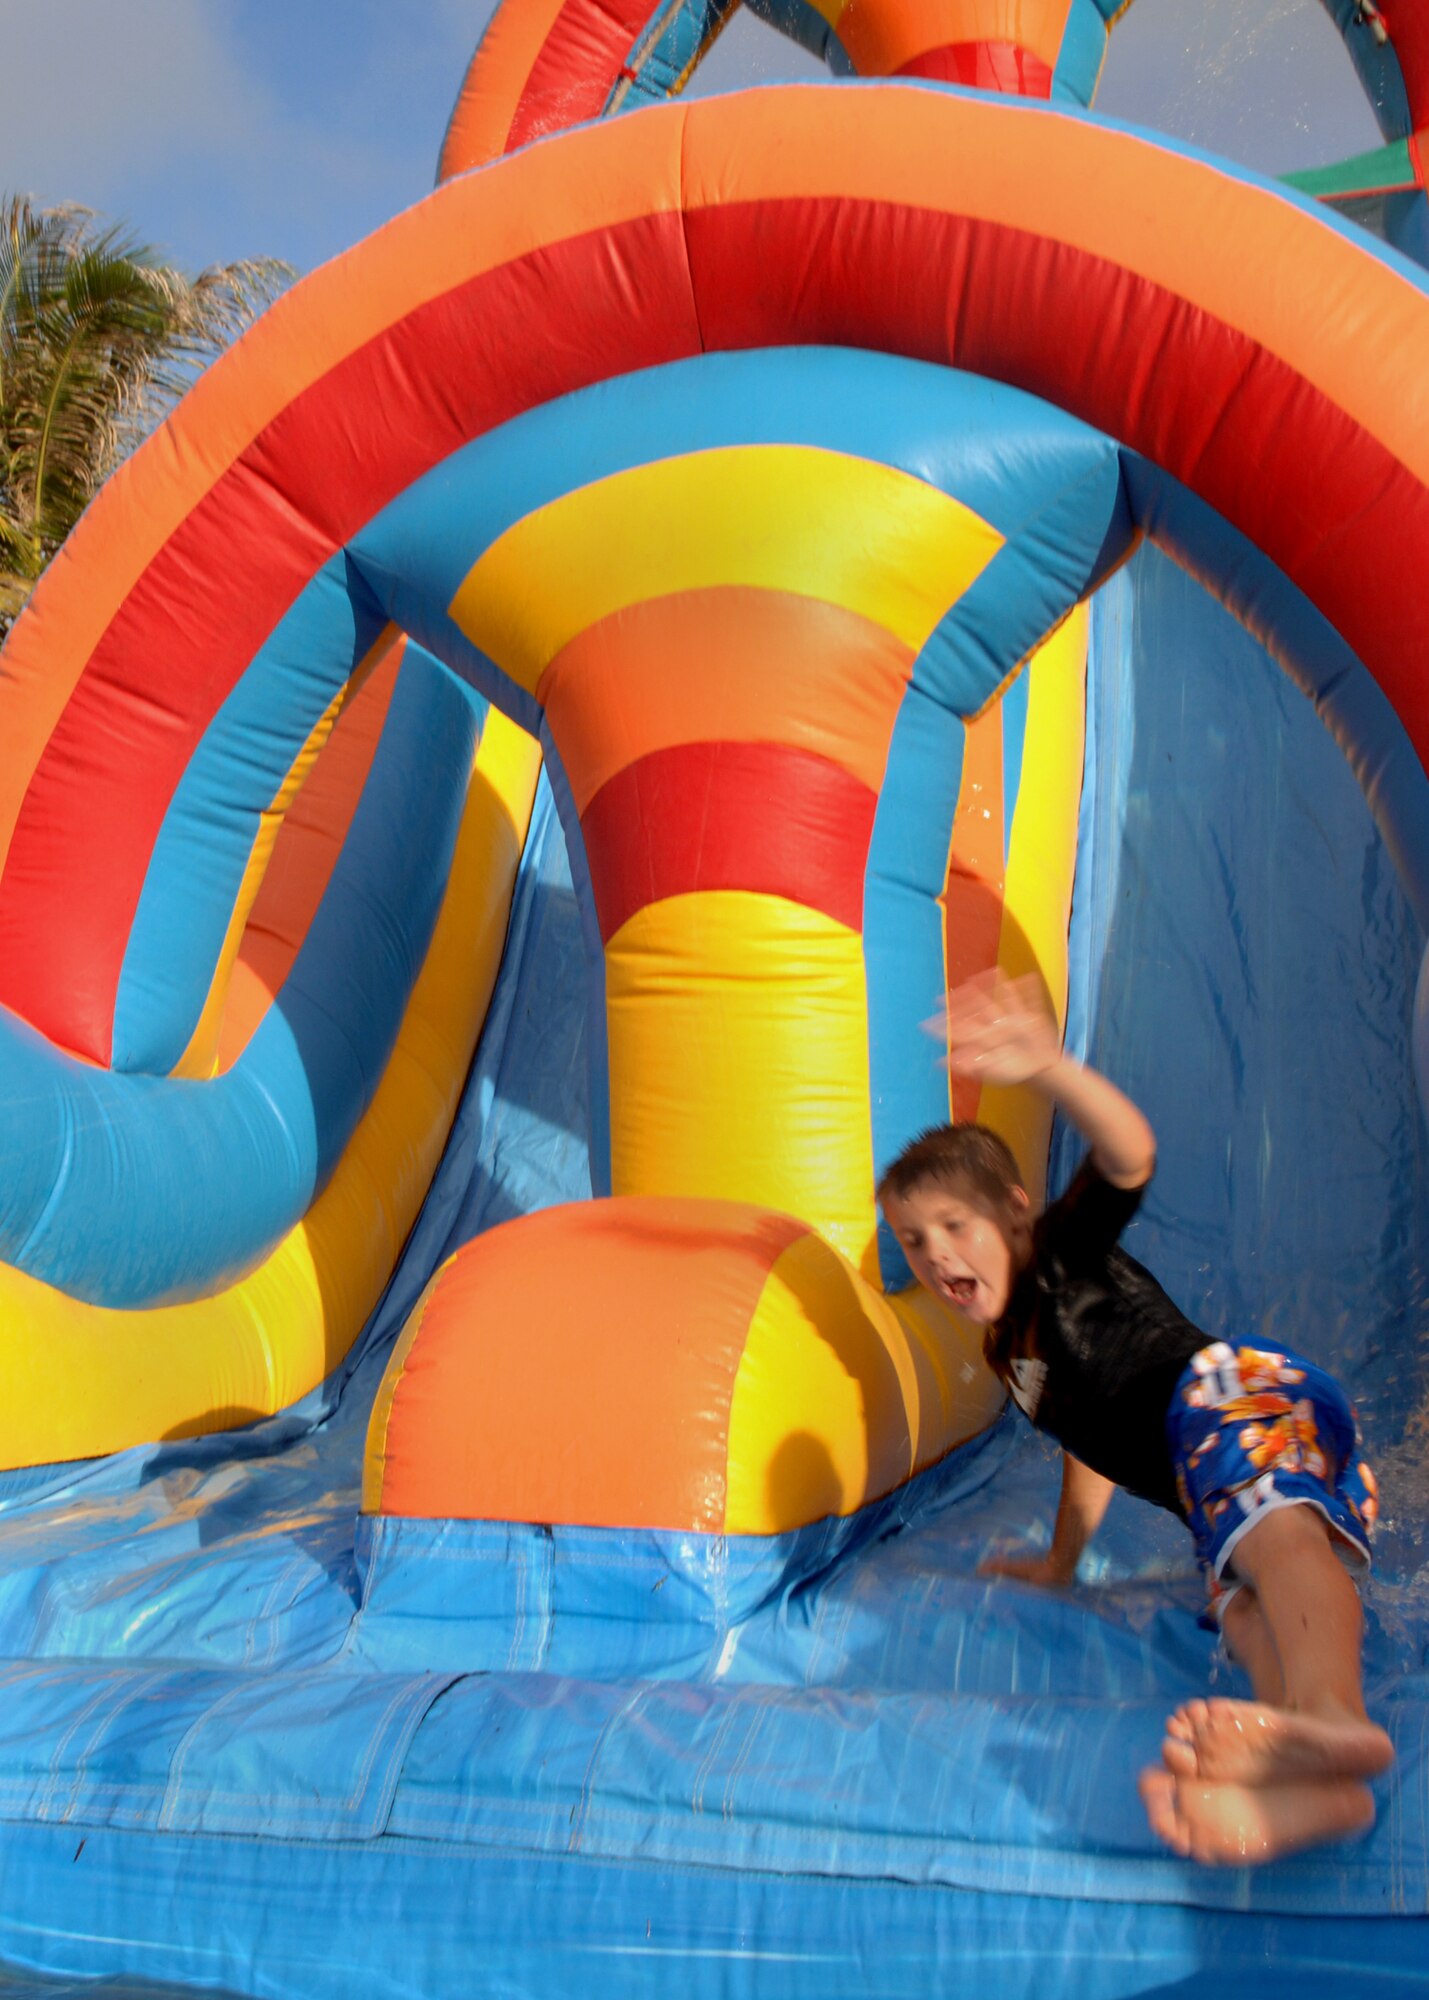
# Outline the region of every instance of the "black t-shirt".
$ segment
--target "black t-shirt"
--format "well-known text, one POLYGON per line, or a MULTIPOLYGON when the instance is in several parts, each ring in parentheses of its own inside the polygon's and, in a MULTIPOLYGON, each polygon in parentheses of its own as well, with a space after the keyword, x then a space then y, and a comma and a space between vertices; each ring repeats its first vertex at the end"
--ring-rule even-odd
POLYGON ((1096 1170, 1089 1156, 1062 1197, 1048 1208, 1034 1226, 1031 1259, 1014 1284, 1007 1308, 988 1343, 989 1358, 1024 1412, 1082 1462, 1127 1489, 1180 1515, 1164 1423, 1175 1384, 1192 1355, 1207 1344, 1207 1336, 1182 1315, 1150 1273, 1116 1244, 1139 1205, 1144 1189, 1117 1189, 1096 1170))

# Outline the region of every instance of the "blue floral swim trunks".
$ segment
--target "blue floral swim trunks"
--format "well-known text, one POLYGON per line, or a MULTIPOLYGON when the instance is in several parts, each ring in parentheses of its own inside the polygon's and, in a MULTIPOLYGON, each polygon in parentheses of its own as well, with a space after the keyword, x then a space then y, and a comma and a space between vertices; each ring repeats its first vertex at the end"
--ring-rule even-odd
POLYGON ((1218 1616, 1239 1585, 1233 1566, 1234 1549, 1243 1535, 1272 1508, 1298 1504, 1314 1505, 1330 1524, 1335 1552, 1353 1569, 1369 1564, 1369 1538, 1378 1512, 1376 1479, 1362 1457, 1354 1411, 1334 1377, 1290 1351, 1217 1342, 1196 1353, 1177 1382, 1167 1415, 1167 1435, 1180 1498, 1207 1582, 1211 1610, 1218 1616))

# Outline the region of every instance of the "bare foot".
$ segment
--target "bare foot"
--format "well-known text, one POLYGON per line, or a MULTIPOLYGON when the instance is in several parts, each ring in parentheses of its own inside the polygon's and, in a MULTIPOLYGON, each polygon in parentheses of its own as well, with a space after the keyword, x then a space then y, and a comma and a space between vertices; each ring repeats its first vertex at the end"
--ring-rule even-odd
POLYGON ((1178 1854, 1208 1865, 1258 1865, 1318 1843, 1337 1840, 1368 1828, 1374 1821, 1374 1803, 1367 1786, 1345 1780, 1276 1784, 1257 1788, 1184 1779, 1153 1765, 1142 1772, 1139 1785, 1151 1830, 1178 1854))
POLYGON ((1388 1734, 1367 1720, 1347 1715, 1331 1719, 1249 1702, 1215 1698, 1185 1702, 1168 1720, 1162 1756, 1168 1770, 1182 1778, 1255 1786, 1287 1782, 1345 1778, 1362 1779, 1379 1775, 1394 1759, 1388 1734))

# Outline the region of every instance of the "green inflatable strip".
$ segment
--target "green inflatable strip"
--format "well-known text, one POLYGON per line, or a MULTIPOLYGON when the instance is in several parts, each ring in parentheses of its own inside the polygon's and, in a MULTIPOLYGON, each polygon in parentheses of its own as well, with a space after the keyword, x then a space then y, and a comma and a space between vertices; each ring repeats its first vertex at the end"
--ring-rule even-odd
POLYGON ((1281 177, 1286 184, 1318 199, 1335 202, 1414 188, 1419 184, 1407 139, 1389 145, 1330 166, 1300 171, 1281 177))

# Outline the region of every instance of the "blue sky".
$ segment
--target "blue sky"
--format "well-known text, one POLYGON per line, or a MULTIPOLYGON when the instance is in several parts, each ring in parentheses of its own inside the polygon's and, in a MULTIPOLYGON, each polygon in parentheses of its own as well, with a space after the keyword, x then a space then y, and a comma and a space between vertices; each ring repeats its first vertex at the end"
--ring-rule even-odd
MULTIPOLYGON (((335 254, 429 190, 445 122, 491 0, 0 0, 6 62, 0 81, 0 191, 77 201, 115 218, 189 268, 246 255, 273 253, 305 269, 335 254)), ((1315 0, 1137 0, 1114 34, 1098 110, 1182 136, 1272 173, 1326 161, 1376 145, 1378 134, 1337 35, 1315 0)), ((696 78, 697 91, 821 73, 808 57, 742 13, 696 78)))

